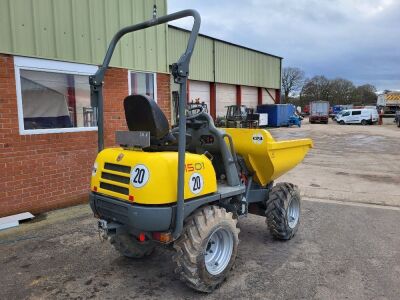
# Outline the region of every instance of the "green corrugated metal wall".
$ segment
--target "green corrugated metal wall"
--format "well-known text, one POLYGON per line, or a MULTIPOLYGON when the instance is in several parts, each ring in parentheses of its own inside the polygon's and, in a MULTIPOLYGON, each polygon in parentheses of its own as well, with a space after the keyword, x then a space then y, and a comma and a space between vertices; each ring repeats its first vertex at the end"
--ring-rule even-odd
MULTIPOLYGON (((146 20, 152 17, 153 3, 157 3, 158 15, 165 15, 167 10, 165 0, 35 0, 0 0, 0 53, 9 53, 19 55, 79 62, 91 64, 100 64, 105 54, 106 48, 113 35, 119 28, 146 20)), ((167 25, 161 25, 123 37, 115 51, 111 64, 114 66, 132 69, 164 72, 168 72, 167 45, 167 25)))
MULTIPOLYGON (((189 78, 192 79, 197 80, 214 82, 213 57, 213 40, 200 36, 197 39, 194 52, 190 64, 190 69, 189 78)), ((189 33, 184 31, 175 29, 170 27, 168 31, 168 40, 169 62, 172 63, 177 61, 184 51, 188 41, 189 37, 189 33)))
POLYGON ((242 48, 218 41, 215 41, 215 81, 224 83, 245 85, 279 89, 280 87, 280 64, 281 62, 279 58, 242 48))
MULTIPOLYGON (((206 81, 223 83, 265 87, 269 88, 280 89, 281 62, 280 58, 221 42, 207 37, 199 36, 196 45, 190 67, 190 79, 206 81), (215 46, 215 79, 214 76, 214 60, 213 56, 214 50, 215 46)), ((175 62, 183 52, 189 36, 189 32, 170 27, 168 31, 168 43, 169 59, 170 63, 175 62)))
MULTIPOLYGON (((143 21, 152 17, 153 4, 157 3, 158 15, 167 14, 166 0, 25 0, 0 0, 0 53, 3 53, 93 64, 100 64, 104 56, 108 43, 116 31, 120 28, 143 21)), ((225 43, 207 37, 199 36, 191 64, 190 78, 196 80, 273 88, 280 89, 280 59, 278 58, 225 43)), ((130 69, 163 72, 168 72, 168 64, 176 61, 183 52, 189 36, 188 32, 161 25, 123 37, 115 51, 110 65, 130 69)))

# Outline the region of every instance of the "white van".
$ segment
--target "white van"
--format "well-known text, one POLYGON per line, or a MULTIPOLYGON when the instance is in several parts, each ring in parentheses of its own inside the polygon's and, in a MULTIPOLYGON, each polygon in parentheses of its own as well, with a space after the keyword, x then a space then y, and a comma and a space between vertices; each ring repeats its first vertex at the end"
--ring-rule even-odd
POLYGON ((340 115, 337 116, 336 121, 340 124, 344 125, 345 124, 360 124, 365 125, 370 124, 374 124, 378 122, 378 114, 376 109, 374 108, 364 108, 362 109, 350 109, 342 111, 340 115))

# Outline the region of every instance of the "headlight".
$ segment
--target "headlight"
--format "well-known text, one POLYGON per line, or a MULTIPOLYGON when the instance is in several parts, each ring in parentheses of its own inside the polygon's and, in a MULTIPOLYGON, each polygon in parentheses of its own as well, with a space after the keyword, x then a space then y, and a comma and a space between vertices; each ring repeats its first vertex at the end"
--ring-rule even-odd
POLYGON ((95 176, 97 172, 97 168, 98 168, 97 162, 95 162, 92 169, 92 176, 95 176))

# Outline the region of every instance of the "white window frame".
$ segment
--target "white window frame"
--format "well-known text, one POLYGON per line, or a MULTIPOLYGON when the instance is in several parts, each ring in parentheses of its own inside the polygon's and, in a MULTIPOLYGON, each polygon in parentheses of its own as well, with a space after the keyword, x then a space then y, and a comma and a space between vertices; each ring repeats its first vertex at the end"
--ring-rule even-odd
POLYGON ((153 77, 154 95, 154 100, 157 104, 157 73, 155 72, 151 72, 135 70, 128 70, 128 92, 130 96, 132 91, 131 82, 131 73, 144 73, 151 74, 155 75, 153 77))
POLYGON ((98 68, 97 66, 82 64, 42 59, 24 57, 14 56, 14 62, 15 76, 17 100, 18 113, 19 131, 20 135, 44 134, 51 133, 63 133, 72 132, 93 131, 97 131, 97 126, 91 127, 79 127, 63 128, 41 129, 24 129, 24 121, 22 97, 20 70, 28 70, 49 72, 56 73, 91 76, 96 72, 98 68))

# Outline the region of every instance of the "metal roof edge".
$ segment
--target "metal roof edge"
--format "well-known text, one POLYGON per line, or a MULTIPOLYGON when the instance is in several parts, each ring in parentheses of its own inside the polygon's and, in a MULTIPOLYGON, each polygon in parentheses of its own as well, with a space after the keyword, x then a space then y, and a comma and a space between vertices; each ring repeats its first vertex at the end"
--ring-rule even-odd
MULTIPOLYGON (((199 36, 205 37, 210 39, 224 43, 230 45, 245 49, 251 51, 259 53, 265 55, 277 58, 281 60, 285 58, 276 55, 265 52, 251 48, 241 45, 230 42, 220 39, 207 35, 199 33, 199 36)), ((168 27, 171 28, 186 32, 190 32, 191 31, 183 28, 168 24, 168 27)))

